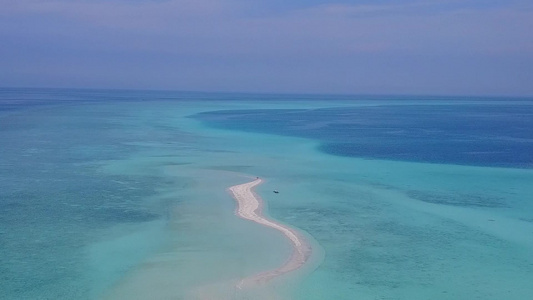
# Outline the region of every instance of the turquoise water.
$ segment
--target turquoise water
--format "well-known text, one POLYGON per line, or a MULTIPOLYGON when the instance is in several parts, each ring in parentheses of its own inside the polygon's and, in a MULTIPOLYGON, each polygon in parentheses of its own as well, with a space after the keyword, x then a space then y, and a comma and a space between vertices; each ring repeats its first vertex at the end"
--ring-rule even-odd
POLYGON ((401 98, 180 93, 160 92, 0 89, 0 299, 163 299, 172 297, 180 299, 526 299, 533 295, 533 188, 531 120, 532 101, 524 99, 401 98), (306 232, 315 250, 310 264, 295 274, 257 291, 238 291, 233 286, 238 279, 282 264, 290 253, 289 243, 276 232, 237 218, 233 213, 234 203, 225 188, 248 181, 256 175, 267 180, 257 191, 266 200, 270 216, 306 232), (342 152, 332 151, 331 145, 345 145, 342 152), (472 159, 472 153, 479 152, 483 149, 482 159, 472 159), (420 155, 421 151, 434 152, 434 156, 420 155))

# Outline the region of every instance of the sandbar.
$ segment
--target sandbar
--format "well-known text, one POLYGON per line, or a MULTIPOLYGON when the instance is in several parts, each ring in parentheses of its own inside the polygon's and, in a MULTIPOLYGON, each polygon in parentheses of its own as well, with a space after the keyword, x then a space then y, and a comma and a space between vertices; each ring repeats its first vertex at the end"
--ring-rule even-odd
POLYGON ((291 243, 293 248, 292 254, 288 260, 281 266, 275 269, 266 271, 244 278, 237 284, 237 288, 241 289, 246 286, 262 284, 282 275, 296 270, 302 267, 308 261, 311 254, 311 247, 307 240, 296 230, 266 217, 262 214, 263 204, 263 199, 253 191, 253 188, 262 183, 262 179, 258 178, 250 182, 230 187, 229 191, 237 202, 236 215, 240 217, 277 230, 281 232, 291 243))

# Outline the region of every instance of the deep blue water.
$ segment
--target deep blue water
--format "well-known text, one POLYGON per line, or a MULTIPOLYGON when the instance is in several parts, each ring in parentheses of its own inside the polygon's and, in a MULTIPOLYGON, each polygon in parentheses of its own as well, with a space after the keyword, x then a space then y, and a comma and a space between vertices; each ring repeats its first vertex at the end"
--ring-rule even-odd
POLYGON ((320 150, 333 155, 380 159, 450 164, 505 167, 526 168, 533 168, 533 102, 514 104, 483 102, 465 104, 459 101, 452 101, 447 104, 392 105, 388 104, 372 106, 307 110, 241 110, 206 112, 194 116, 213 126, 238 130, 295 136, 315 139, 321 142, 320 150))

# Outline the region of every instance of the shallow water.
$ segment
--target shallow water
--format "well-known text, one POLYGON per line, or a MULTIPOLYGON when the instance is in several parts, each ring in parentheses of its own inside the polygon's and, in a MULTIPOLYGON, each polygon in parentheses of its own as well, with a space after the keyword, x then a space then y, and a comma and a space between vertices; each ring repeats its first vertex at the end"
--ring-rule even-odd
POLYGON ((0 299, 182 298, 187 299, 487 299, 527 299, 533 295, 533 201, 530 119, 519 117, 531 110, 532 102, 526 99, 495 99, 351 98, 346 97, 105 91, 41 90, 0 90, 0 208, 0 251, 0 299), (235 217, 234 204, 226 188, 249 180, 258 175, 267 181, 257 189, 266 202, 270 216, 305 232, 316 247, 311 263, 299 272, 275 282, 261 290, 239 291, 233 288, 238 279, 282 264, 290 253, 289 243, 279 233, 235 217), (480 161, 461 155, 462 147, 449 156, 443 147, 431 161, 417 154, 419 150, 434 151, 430 138, 437 137, 442 145, 453 144, 493 147, 506 155, 486 156, 480 161), (400 117, 414 107, 428 116, 444 107, 448 110, 431 134, 420 132, 412 121, 400 117), (394 123, 373 125, 375 135, 345 136, 366 118, 395 114, 394 123), (377 144, 353 152, 353 146, 377 137, 410 150, 401 157, 389 149, 373 158, 377 144), (487 105, 487 110, 467 111, 485 122, 458 139, 469 120, 463 107, 487 105), (495 115, 494 106, 505 108, 494 122, 500 126, 504 118, 509 126, 494 132, 484 114, 495 115), (349 142, 351 151, 336 154, 323 143, 349 142), (197 114, 213 112, 223 119, 202 122, 197 114), (351 120, 350 130, 341 131, 328 124, 344 124, 351 120), (455 123, 453 108, 463 116, 462 128, 455 123), (289 118, 275 110, 299 109, 289 118), (406 135, 410 137, 408 147, 402 144, 406 135))

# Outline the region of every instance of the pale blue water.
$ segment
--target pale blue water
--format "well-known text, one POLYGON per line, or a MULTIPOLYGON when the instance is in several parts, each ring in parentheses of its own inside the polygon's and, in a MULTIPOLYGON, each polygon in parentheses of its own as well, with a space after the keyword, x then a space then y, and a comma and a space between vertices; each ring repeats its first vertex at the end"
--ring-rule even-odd
POLYGON ((226 94, 118 91, 1 89, 0 94, 0 299, 73 299, 173 297, 193 300, 199 291, 215 291, 218 299, 268 299, 273 291, 285 299, 527 299, 533 296, 533 155, 533 100, 527 99, 481 98, 374 97, 226 94), (268 180, 258 191, 267 202, 270 215, 313 236, 316 250, 311 264, 287 284, 251 297, 233 290, 228 282, 283 263, 290 252, 287 242, 277 234, 234 217, 234 204, 224 188, 250 179, 242 175, 260 176, 268 180))

